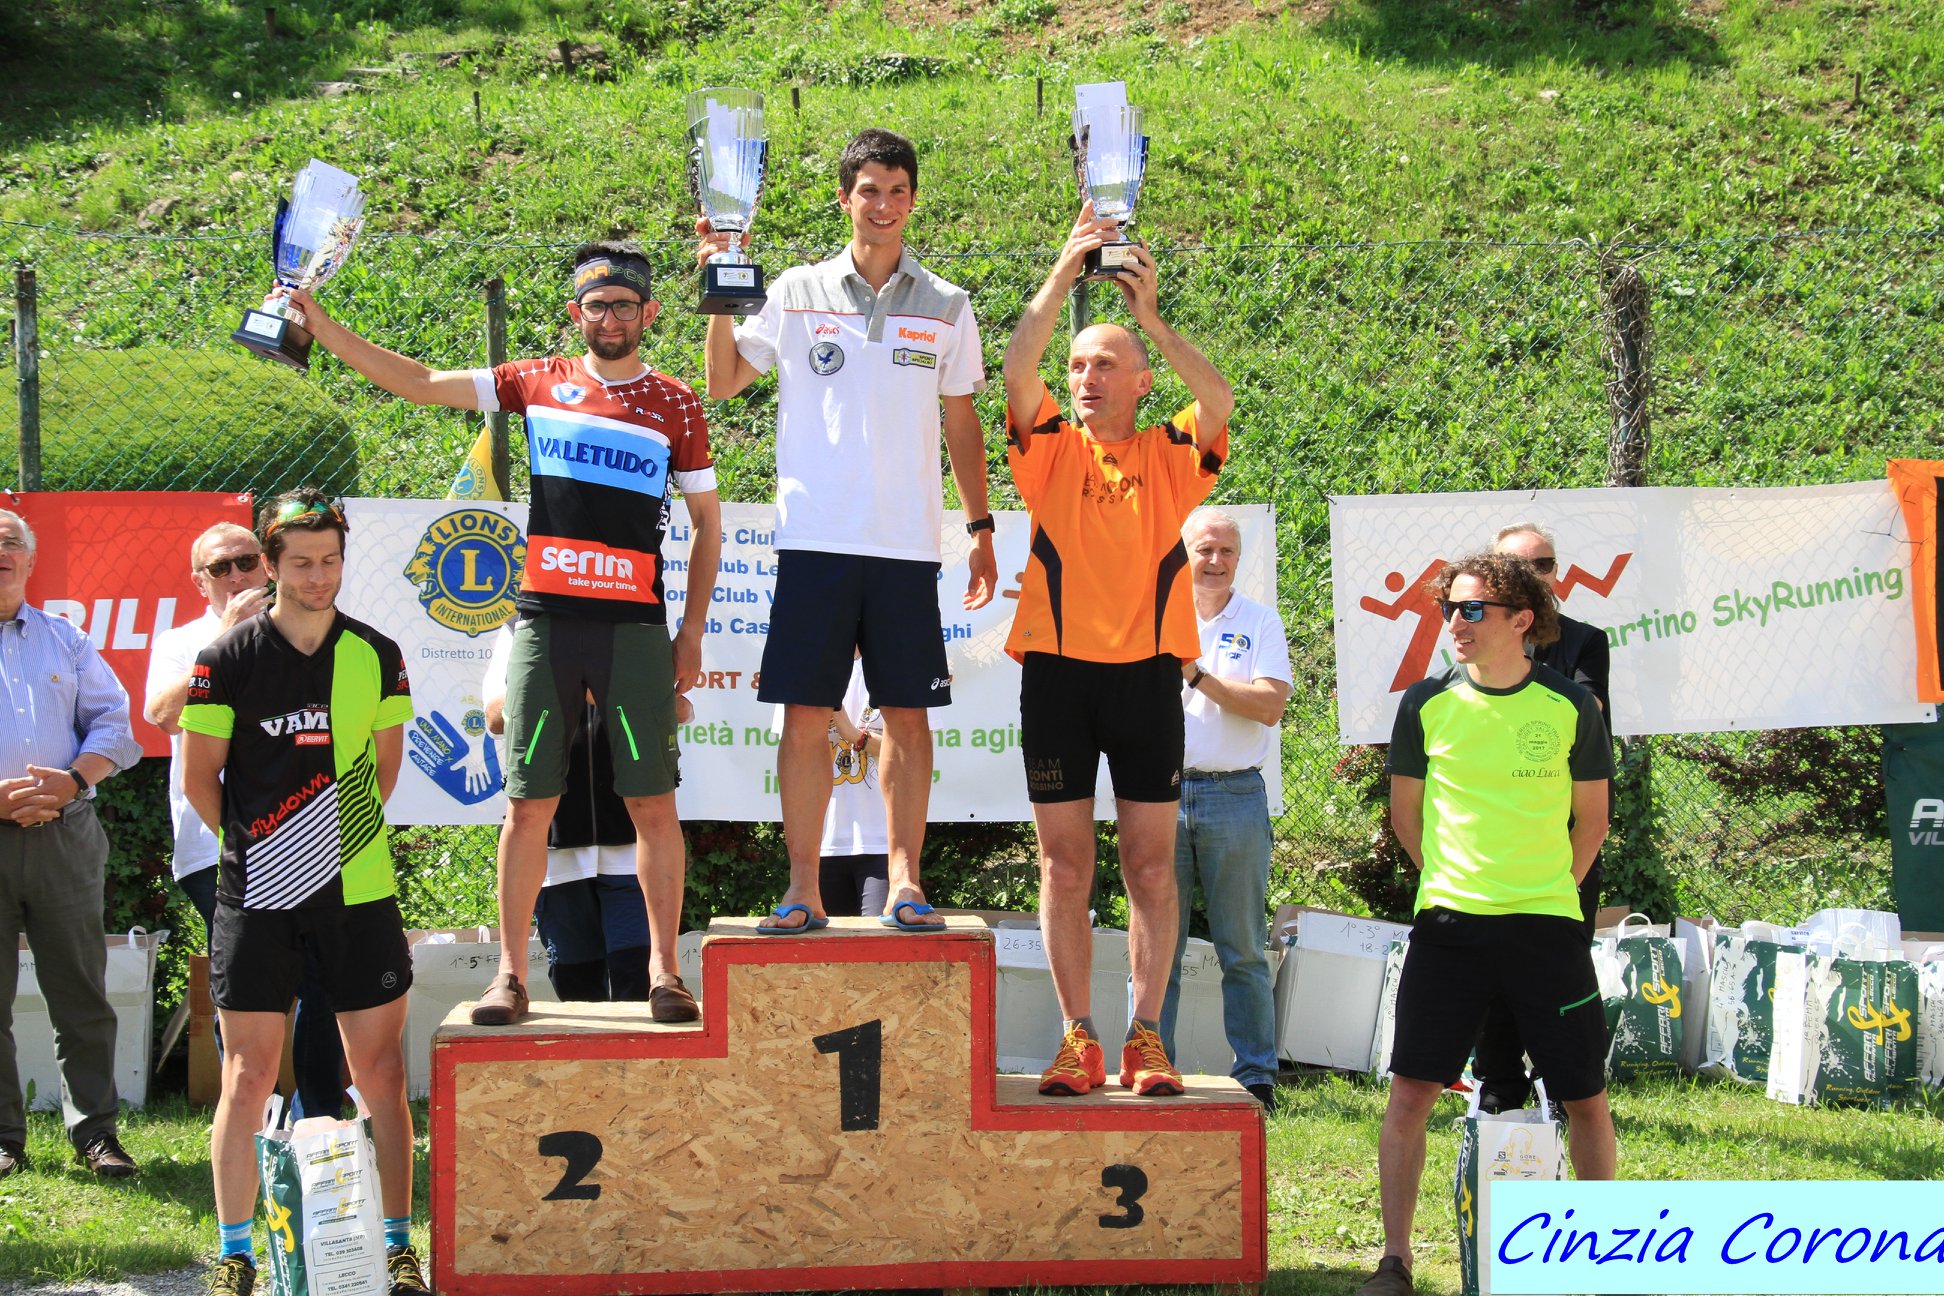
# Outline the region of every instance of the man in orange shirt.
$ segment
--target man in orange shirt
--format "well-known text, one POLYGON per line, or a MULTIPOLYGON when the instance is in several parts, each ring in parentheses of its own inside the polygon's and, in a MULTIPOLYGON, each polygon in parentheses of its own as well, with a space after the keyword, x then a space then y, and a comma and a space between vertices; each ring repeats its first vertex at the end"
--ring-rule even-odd
POLYGON ((1179 1094, 1183 1084, 1157 1033, 1178 923, 1173 851, 1184 734, 1181 682, 1197 683, 1200 646, 1181 526, 1208 494, 1226 453, 1232 388, 1205 356, 1164 322, 1158 313, 1156 264, 1144 247, 1115 279, 1139 332, 1114 324, 1096 324, 1073 337, 1066 372, 1077 422, 1069 422, 1038 372, 1064 300, 1090 251, 1117 235, 1116 221, 1096 219, 1090 203, 1081 212, 1047 279, 1022 316, 1005 355, 1009 464, 1031 519, 1030 557, 1007 650, 1022 662, 1021 743, 1040 846, 1042 930, 1065 1037, 1039 1088, 1046 1094, 1082 1094, 1105 1083, 1104 1055, 1090 1015, 1091 930, 1088 909, 1095 869, 1092 805, 1099 760, 1105 754, 1116 798, 1122 868, 1129 899, 1133 1019, 1122 1052, 1121 1084, 1141 1094, 1179 1094), (1140 428, 1136 410, 1155 382, 1147 351, 1150 341, 1189 389, 1195 401, 1164 424, 1140 428))

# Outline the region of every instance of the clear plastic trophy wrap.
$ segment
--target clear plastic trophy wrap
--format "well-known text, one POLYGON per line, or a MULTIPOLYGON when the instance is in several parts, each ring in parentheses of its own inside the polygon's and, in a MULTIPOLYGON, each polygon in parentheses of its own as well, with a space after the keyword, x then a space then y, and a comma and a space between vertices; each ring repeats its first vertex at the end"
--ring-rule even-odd
MULTIPOLYGON (((313 291, 341 269, 363 224, 364 197, 355 176, 313 158, 296 176, 289 199, 279 201, 272 232, 274 270, 277 286, 313 291)), ((241 325, 232 333, 232 340, 259 355, 307 372, 312 336, 304 327, 303 314, 273 292, 260 307, 247 310, 241 325)))
MULTIPOLYGON (((690 143, 690 183, 700 210, 716 233, 743 235, 751 228, 765 178, 767 145, 763 95, 743 88, 712 88, 693 92, 686 98, 690 143)), ((762 270, 734 242, 729 249, 712 255, 704 267, 699 310, 708 314, 751 314, 761 310, 766 299, 762 270)))
POLYGON ((1093 200, 1095 216, 1119 221, 1122 237, 1087 254, 1085 274, 1087 278, 1103 278, 1120 273, 1132 260, 1133 244, 1125 236, 1133 224, 1148 157, 1148 137, 1142 133, 1142 109, 1127 103, 1124 82, 1086 84, 1077 87, 1071 140, 1081 198, 1093 200))

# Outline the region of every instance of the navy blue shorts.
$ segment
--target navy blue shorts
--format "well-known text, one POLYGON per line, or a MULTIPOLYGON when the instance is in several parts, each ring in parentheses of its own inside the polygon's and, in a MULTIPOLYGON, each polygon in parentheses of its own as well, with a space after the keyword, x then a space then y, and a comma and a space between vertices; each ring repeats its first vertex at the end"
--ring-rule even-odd
POLYGON ((535 919, 550 963, 578 964, 600 962, 610 953, 651 945, 644 897, 636 877, 623 875, 601 875, 543 887, 535 903, 535 919))
POLYGON ((876 708, 921 708, 950 704, 950 681, 938 602, 940 564, 808 550, 780 551, 768 640, 763 654, 758 699, 765 702, 835 709, 840 706, 848 685, 854 657, 860 650, 868 693, 876 708))

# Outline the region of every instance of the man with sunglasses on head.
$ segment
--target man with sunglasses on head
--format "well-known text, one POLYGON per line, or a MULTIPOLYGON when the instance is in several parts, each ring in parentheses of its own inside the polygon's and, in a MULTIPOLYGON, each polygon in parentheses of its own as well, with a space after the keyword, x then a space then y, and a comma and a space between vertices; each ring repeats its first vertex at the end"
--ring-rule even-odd
POLYGON ((1421 871, 1413 928, 1399 984, 1390 1096, 1378 1146, 1384 1256, 1358 1296, 1409 1296, 1412 1222, 1425 1158, 1426 1125, 1440 1093, 1458 1079, 1492 1001, 1506 1002, 1549 1092, 1568 1114, 1573 1168, 1579 1180, 1612 1179, 1617 1151, 1605 1089, 1606 1023, 1576 890, 1605 835, 1612 757, 1604 719, 1592 692, 1526 655, 1558 638, 1553 590, 1528 561, 1485 552, 1446 565, 1426 588, 1444 615, 1455 665, 1407 689, 1398 707, 1388 759, 1392 824, 1405 851, 1421 871))
MULTIPOLYGON (((155 636, 145 688, 144 716, 171 738, 169 801, 174 837, 172 863, 174 880, 201 916, 207 933, 213 929, 217 893, 218 841, 189 803, 183 788, 182 733, 178 719, 186 703, 196 656, 220 635, 268 607, 268 575, 255 534, 237 523, 219 522, 195 538, 190 551, 192 581, 207 603, 203 615, 155 636)), ((315 958, 307 955, 292 1030, 292 1056, 296 1082, 291 1109, 297 1118, 315 1115, 338 1116, 342 1109, 342 1044, 315 958)))
POLYGON ((505 937, 497 973, 471 1015, 475 1025, 515 1024, 528 1012, 527 933, 546 873, 549 827, 566 786, 569 751, 590 691, 612 737, 612 789, 623 798, 636 831, 636 862, 651 931, 649 1010, 658 1023, 694 1022, 700 1009, 676 969, 686 852, 673 796, 679 778, 675 699, 700 681, 702 635, 717 573, 721 543, 720 511, 703 407, 690 386, 642 364, 640 340, 659 312, 645 256, 630 244, 595 241, 576 250, 569 313, 588 349, 580 356, 515 361, 490 369, 438 371, 371 343, 330 319, 307 293, 291 293, 318 343, 382 388, 415 402, 469 410, 518 412, 525 419, 532 484, 528 545, 508 670, 505 709, 508 807, 499 847, 499 921, 505 937), (684 605, 693 610, 670 640, 660 551, 673 487, 686 499, 693 535, 684 605))
MULTIPOLYGON (((1533 1092, 1532 1077, 1527 1073, 1524 1046, 1507 1005, 1494 1002, 1476 1045, 1473 1073, 1480 1086, 1480 1111, 1495 1113, 1525 1107, 1533 1092)), ((1559 638, 1542 646, 1527 645, 1533 661, 1548 667, 1592 691, 1604 717, 1608 715, 1610 653, 1604 630, 1558 613, 1559 638)), ((1556 542, 1550 530, 1535 522, 1522 522, 1502 528, 1494 537, 1493 552, 1525 559, 1557 590, 1556 542)), ((1602 861, 1597 854, 1577 889, 1586 937, 1591 941, 1603 883, 1602 861)))
POLYGON ((278 589, 268 612, 232 627, 198 655, 181 712, 183 783, 190 804, 221 841, 217 904, 211 930, 210 987, 225 1039, 222 1089, 212 1127, 211 1158, 221 1250, 210 1283, 218 1296, 250 1296, 257 1276, 251 1230, 259 1184, 253 1138, 280 1067, 286 1010, 297 990, 308 953, 320 967, 353 1078, 369 1116, 377 1164, 391 1293, 428 1290, 409 1238, 414 1129, 406 1095, 403 1032, 412 972, 384 822, 384 805, 396 782, 412 705, 402 653, 395 641, 337 610, 348 530, 341 511, 319 491, 302 487, 269 500, 258 520, 265 560, 278 589))

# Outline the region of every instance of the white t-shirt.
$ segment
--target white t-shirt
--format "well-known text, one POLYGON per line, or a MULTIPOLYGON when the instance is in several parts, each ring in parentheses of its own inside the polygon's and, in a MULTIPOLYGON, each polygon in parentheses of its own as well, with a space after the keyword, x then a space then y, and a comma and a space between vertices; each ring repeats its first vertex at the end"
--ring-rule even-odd
MULTIPOLYGON (((1209 674, 1239 684, 1267 678, 1290 683, 1292 674, 1283 623, 1275 611, 1232 591, 1227 605, 1210 620, 1197 619, 1201 648, 1200 666, 1209 674)), ((1271 757, 1279 729, 1222 709, 1199 689, 1188 690, 1184 680, 1185 742, 1184 769, 1225 772, 1262 767, 1271 757)))
MULTIPOLYGON (((636 876, 635 848, 633 844, 615 845, 592 845, 564 848, 548 848, 545 886, 589 879, 599 875, 636 876)), ((503 704, 506 692, 507 671, 513 637, 512 622, 500 628, 489 646, 485 673, 481 689, 483 702, 488 705, 497 700, 503 704)))
POLYGON ((929 273, 907 250, 884 288, 876 292, 858 275, 849 248, 824 263, 788 269, 774 281, 761 314, 746 319, 734 330, 739 353, 760 373, 779 368, 777 444, 778 518, 775 547, 939 562, 942 513, 941 397, 972 395, 986 386, 978 329, 965 291, 929 273))
MULTIPOLYGON (((218 864, 219 850, 217 839, 190 804, 183 788, 182 737, 180 731, 170 737, 171 756, 168 797, 173 831, 172 875, 176 880, 218 864)), ((216 612, 206 610, 202 617, 154 636, 145 686, 145 697, 176 683, 189 673, 198 654, 218 636, 221 624, 216 612)))
MULTIPOLYGON (((833 785, 820 852, 830 857, 889 853, 886 810, 880 785, 878 760, 843 743, 833 731, 830 735, 833 785)), ((878 711, 869 707, 861 661, 854 661, 842 708, 849 721, 865 732, 882 736, 883 726, 878 711)))

